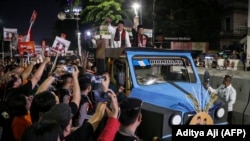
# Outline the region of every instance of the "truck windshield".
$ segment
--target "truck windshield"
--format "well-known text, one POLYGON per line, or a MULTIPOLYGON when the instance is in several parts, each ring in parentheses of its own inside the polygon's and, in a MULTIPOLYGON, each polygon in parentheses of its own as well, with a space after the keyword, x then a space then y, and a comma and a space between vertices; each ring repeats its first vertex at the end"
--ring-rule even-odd
POLYGON ((151 85, 161 83, 166 83, 169 81, 181 82, 194 83, 196 82, 196 80, 192 66, 190 65, 190 61, 188 58, 184 57, 158 57, 152 56, 154 57, 146 56, 137 56, 133 57, 133 64, 137 81, 139 85, 151 85))

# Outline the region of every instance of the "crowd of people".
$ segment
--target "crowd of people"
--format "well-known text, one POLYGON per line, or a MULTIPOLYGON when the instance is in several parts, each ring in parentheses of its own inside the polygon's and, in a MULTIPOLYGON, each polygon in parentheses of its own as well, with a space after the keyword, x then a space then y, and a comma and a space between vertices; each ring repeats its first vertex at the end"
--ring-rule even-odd
POLYGON ((239 69, 241 70, 245 70, 245 57, 243 53, 239 53, 238 51, 234 50, 233 50, 231 55, 223 56, 218 53, 212 56, 205 57, 207 56, 203 55, 205 56, 197 56, 194 60, 196 67, 200 67, 213 68, 221 70, 235 70, 239 69), (223 60, 224 61, 220 63, 219 60, 223 60), (236 68, 237 67, 239 68, 236 68))
MULTIPOLYGON (((143 102, 139 99, 128 97, 124 94, 124 89, 121 85, 117 88, 110 82, 110 75, 106 72, 95 74, 96 70, 91 67, 94 65, 88 62, 86 69, 79 65, 79 58, 75 57, 70 59, 56 62, 50 57, 45 57, 41 62, 40 58, 33 57, 31 61, 24 66, 22 58, 18 60, 4 60, 0 65, 0 87, 1 91, 0 98, 0 141, 58 141, 82 141, 87 140, 96 141, 140 141, 141 139, 136 135, 136 131, 142 120, 141 109, 143 102), (93 81, 97 77, 101 79, 101 82, 93 81)), ((124 21, 119 21, 116 28, 111 26, 111 20, 107 17, 107 22, 111 36, 111 47, 115 48, 124 47, 149 47, 150 43, 147 36, 143 33, 143 26, 138 24, 135 18, 132 31, 134 39, 131 46, 128 33, 124 28, 124 21)), ((236 91, 234 93, 226 96, 222 95, 229 103, 230 112, 232 112, 232 106, 233 102, 228 101, 236 98, 236 91)), ((231 86, 230 78, 225 78, 224 83, 224 87, 231 86)), ((208 90, 215 93, 220 93, 208 86, 208 90)))
MULTIPOLYGON (((5 60, 1 65, 0 72, 0 87, 1 91, 0 98, 0 128, 2 129, 0 139, 2 141, 16 141, 51 140, 49 141, 67 140, 72 141, 76 140, 119 141, 141 140, 136 134, 136 130, 142 120, 141 109, 143 102, 139 99, 128 97, 124 94, 124 88, 121 86, 117 88, 111 83, 109 74, 105 72, 100 76, 94 73, 94 70, 90 71, 92 67, 91 62, 84 70, 79 64, 79 58, 73 58, 66 60, 59 60, 53 69, 53 60, 49 57, 45 57, 42 62, 37 61, 38 58, 32 58, 29 64, 23 65, 20 59, 19 64, 11 60, 5 60), (97 82, 97 78, 102 80, 97 82)), ((236 92, 231 84, 231 76, 225 76, 222 86, 217 89, 214 89, 208 85, 206 87, 209 92, 218 94, 222 99, 223 97, 228 104, 229 113, 228 118, 230 124, 231 124, 233 105, 236 99, 236 92)))
MULTIPOLYGON (((124 140, 141 140, 136 134, 136 129, 140 124, 142 117, 141 112, 142 100, 134 98, 130 98, 125 95, 123 86, 117 87, 110 83, 110 78, 108 73, 101 73, 96 71, 90 61, 88 61, 85 68, 79 65, 80 58, 76 57, 65 60, 61 60, 55 61, 56 57, 49 55, 45 52, 42 59, 34 56, 27 62, 24 57, 18 58, 5 58, 0 65, 0 87, 1 91, 0 98, 0 141, 41 141, 48 140, 50 141, 67 140, 71 141, 76 140, 120 141, 124 140), (101 75, 101 83, 94 81, 93 77, 98 77, 101 75)), ((130 41, 129 34, 124 28, 124 21, 119 21, 116 28, 111 25, 111 19, 107 18, 106 22, 108 26, 111 37, 111 48, 136 47, 148 47, 150 44, 148 37, 144 32, 144 27, 138 23, 138 19, 134 18, 133 35, 133 42, 130 41)))
POLYGON ((123 89, 114 87, 110 82, 110 78, 108 73, 103 73, 101 78, 103 78, 98 85, 102 88, 97 90, 96 85, 92 80, 93 77, 97 77, 97 75, 83 69, 73 60, 69 61, 59 61, 53 70, 53 60, 49 57, 45 57, 41 63, 37 63, 36 58, 33 58, 27 66, 18 65, 13 61, 5 65, 1 64, 1 77, 0 84, 1 88, 0 101, 0 126, 1 130, 0 141, 42 141, 46 140, 50 141, 67 140, 71 141, 78 140, 89 140, 108 141, 115 140, 119 141, 124 140, 140 140, 136 135, 136 129, 140 124, 142 116, 141 113, 142 100, 128 97, 123 93, 123 89), (72 69, 65 69, 70 67, 72 69))

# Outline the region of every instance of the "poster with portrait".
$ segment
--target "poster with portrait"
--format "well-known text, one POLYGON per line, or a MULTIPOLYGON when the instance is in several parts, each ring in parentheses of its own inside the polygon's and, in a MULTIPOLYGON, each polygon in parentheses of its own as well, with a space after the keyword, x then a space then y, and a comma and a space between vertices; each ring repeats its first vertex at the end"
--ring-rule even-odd
POLYGON ((36 45, 35 46, 35 54, 38 55, 36 54, 41 54, 42 55, 44 51, 43 50, 42 46, 36 45))
POLYGON ((3 35, 4 41, 10 41, 14 38, 16 37, 17 33, 17 29, 13 28, 3 28, 3 35))
POLYGON ((21 56, 30 55, 31 56, 35 55, 35 45, 34 41, 29 41, 31 42, 18 42, 18 48, 20 57, 21 56))
POLYGON ((10 41, 10 48, 14 50, 17 50, 18 39, 18 35, 16 32, 12 37, 10 41))
POLYGON ((54 41, 52 46, 52 50, 56 51, 61 54, 65 55, 68 50, 69 47, 71 42, 63 38, 56 36, 55 40, 54 41))

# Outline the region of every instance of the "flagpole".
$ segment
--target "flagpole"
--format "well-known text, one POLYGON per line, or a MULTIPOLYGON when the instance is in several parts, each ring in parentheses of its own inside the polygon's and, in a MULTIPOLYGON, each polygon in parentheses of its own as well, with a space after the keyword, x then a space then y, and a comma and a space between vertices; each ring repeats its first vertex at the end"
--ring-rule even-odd
POLYGON ((30 64, 30 53, 28 53, 27 56, 27 64, 30 64))
POLYGON ((54 69, 56 65, 59 54, 59 52, 55 50, 52 50, 56 52, 56 56, 51 68, 50 72, 51 74, 54 69))
POLYGON ((2 40, 2 60, 4 64, 4 40, 2 40))
POLYGON ((10 49, 10 53, 11 59, 13 57, 12 52, 11 41, 10 42, 10 46, 9 44, 10 49))
POLYGON ((30 41, 30 31, 32 27, 33 23, 34 22, 31 22, 29 27, 27 35, 25 40, 26 42, 30 41))

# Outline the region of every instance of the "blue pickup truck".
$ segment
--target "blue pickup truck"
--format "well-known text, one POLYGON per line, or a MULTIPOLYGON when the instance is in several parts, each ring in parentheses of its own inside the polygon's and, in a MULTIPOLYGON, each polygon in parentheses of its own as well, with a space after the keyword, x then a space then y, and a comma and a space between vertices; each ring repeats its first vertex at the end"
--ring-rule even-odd
POLYGON ((118 86, 121 85, 125 86, 127 96, 138 98, 143 100, 142 113, 143 118, 137 132, 140 137, 145 140, 152 140, 153 138, 157 138, 161 140, 171 140, 172 134, 172 125, 182 125, 199 124, 204 124, 196 120, 197 117, 202 117, 205 122, 206 119, 206 124, 220 125, 227 124, 227 107, 225 103, 214 94, 209 94, 203 86, 204 82, 202 82, 197 71, 193 59, 196 51, 170 50, 147 48, 130 48, 122 49, 106 48, 106 56, 108 58, 108 68, 111 78, 111 83, 118 86))

